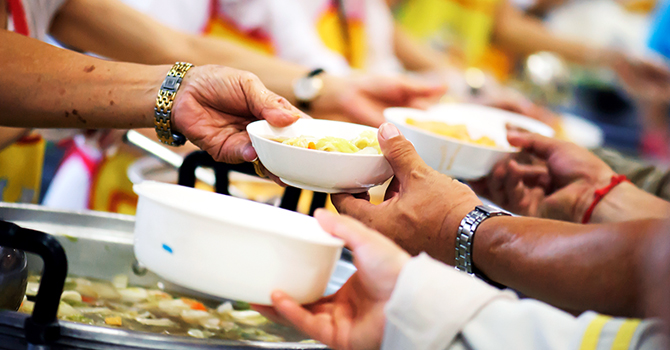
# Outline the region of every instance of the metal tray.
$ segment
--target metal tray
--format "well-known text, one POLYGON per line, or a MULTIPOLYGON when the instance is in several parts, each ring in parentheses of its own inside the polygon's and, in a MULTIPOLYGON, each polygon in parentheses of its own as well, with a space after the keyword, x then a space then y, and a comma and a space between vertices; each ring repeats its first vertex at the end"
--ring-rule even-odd
MULTIPOLYGON (((138 265, 133 252, 134 216, 88 211, 77 212, 57 210, 35 205, 23 204, 0 203, 0 219, 12 222, 20 226, 45 232, 56 236, 67 254, 69 269, 68 273, 74 275, 109 280, 120 273, 128 275, 130 284, 153 288, 161 283, 165 291, 204 299, 221 301, 221 299, 178 286, 162 279, 158 276, 138 265)), ((247 342, 210 339, 200 339, 124 330, 61 321, 61 338, 52 348, 57 349, 259 349, 324 349, 322 344, 247 342)), ((0 311, 0 349, 25 349, 23 323, 27 315, 10 311, 0 311)), ((326 295, 335 292, 356 270, 345 254, 339 262, 327 288, 326 295)), ((38 257, 28 253, 28 267, 31 272, 40 273, 43 263, 38 257)))

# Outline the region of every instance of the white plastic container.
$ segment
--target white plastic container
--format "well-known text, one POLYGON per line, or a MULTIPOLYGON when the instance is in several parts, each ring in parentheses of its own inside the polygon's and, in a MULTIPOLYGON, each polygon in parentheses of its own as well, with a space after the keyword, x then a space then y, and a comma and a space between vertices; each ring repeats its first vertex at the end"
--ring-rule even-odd
POLYGON ((384 156, 380 154, 359 154, 319 151, 286 145, 270 139, 278 137, 288 137, 311 136, 319 139, 328 136, 344 138, 349 140, 357 137, 364 131, 372 131, 376 134, 378 129, 367 126, 343 122, 309 119, 301 119, 291 125, 283 128, 276 128, 271 126, 265 121, 258 121, 248 124, 247 129, 252 143, 262 164, 271 172, 276 175, 286 184, 303 189, 327 193, 345 192, 354 193, 366 192, 369 188, 382 184, 393 175, 393 171, 384 156))
POLYGON ((417 152, 428 165, 442 173, 457 178, 467 180, 474 180, 488 175, 496 163, 508 154, 520 152, 517 148, 512 147, 508 144, 506 125, 509 124, 550 137, 554 135, 553 129, 543 123, 521 115, 494 108, 476 105, 464 104, 441 104, 426 111, 409 108, 387 108, 384 112, 385 119, 394 124, 414 146, 417 152), (421 121, 436 121, 451 124, 465 124, 471 137, 476 139, 483 136, 487 136, 494 140, 499 147, 491 147, 474 144, 439 135, 406 123, 406 118, 411 118, 421 121))
POLYGON ((135 228, 135 253, 138 260, 149 269, 173 283, 216 296, 258 304, 271 304, 270 296, 273 290, 281 289, 301 303, 309 303, 317 300, 323 295, 341 253, 343 242, 322 230, 314 218, 268 205, 205 191, 169 184, 146 181, 133 187, 139 196, 135 228))

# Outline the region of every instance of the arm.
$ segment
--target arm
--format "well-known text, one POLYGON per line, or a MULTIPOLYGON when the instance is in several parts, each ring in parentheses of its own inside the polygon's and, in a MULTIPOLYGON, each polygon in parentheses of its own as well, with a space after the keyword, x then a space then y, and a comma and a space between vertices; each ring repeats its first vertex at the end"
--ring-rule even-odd
MULTIPOLYGON (((158 90, 170 66, 153 66, 105 61, 58 48, 0 29, 0 64, 5 69, 0 77, 0 125, 20 127, 65 128, 132 128, 151 127, 154 122, 154 107, 158 90)), ((172 104, 172 129, 182 133, 192 142, 212 155, 216 160, 234 163, 252 160, 257 156, 244 129, 249 122, 264 118, 271 124, 279 127, 288 125, 304 115, 282 98, 267 90, 254 74, 219 66, 200 66, 189 69, 172 104)))
POLYGON ((6 126, 21 127, 102 128, 128 128, 153 126, 153 107, 158 89, 170 66, 147 66, 106 61, 60 49, 4 30, 0 30, 0 63, 4 71, 12 74, 2 74, 0 88, 1 123, 6 126))
POLYGON ((656 234, 664 220, 653 219, 602 225, 582 225, 541 219, 510 217, 495 217, 487 220, 478 228, 474 242, 473 257, 475 265, 487 276, 493 280, 519 291, 525 295, 545 301, 562 308, 575 311, 594 310, 612 315, 639 316, 641 296, 639 288, 640 269, 638 264, 644 256, 644 247, 656 234))
MULTIPOLYGON (((637 268, 644 243, 658 232, 666 234, 664 230, 658 230, 659 219, 618 223, 585 225, 542 219, 511 217, 495 217, 485 221, 477 230, 474 240, 473 257, 475 265, 488 277, 528 295, 567 309, 579 311, 592 310, 626 316, 639 314, 640 292, 637 287, 642 270, 637 268)), ((390 124, 383 124, 378 136, 381 149, 394 171, 394 179, 389 186, 383 203, 374 206, 365 199, 347 194, 332 195, 331 200, 340 213, 351 215, 389 237, 413 255, 423 252, 447 264, 454 264, 456 236, 461 220, 481 202, 467 186, 433 170, 423 162, 410 143, 390 124)))
POLYGON ((420 43, 412 38, 400 27, 397 24, 394 28, 394 52, 405 68, 412 71, 437 71, 452 68, 449 57, 440 52, 434 50, 427 46, 420 43))
POLYGON ((581 64, 589 64, 600 63, 608 57, 603 50, 584 45, 580 43, 558 37, 546 29, 540 20, 528 16, 514 7, 507 1, 502 1, 499 8, 492 38, 493 42, 517 54, 526 55, 540 51, 553 51, 571 61, 581 64))
POLYGON ((663 337, 656 322, 612 318, 588 312, 576 317, 541 302, 529 299, 519 300, 511 293, 500 291, 421 254, 406 263, 399 275, 392 295, 385 308, 386 320, 383 349, 427 349, 464 348, 481 350, 496 349, 578 349, 590 344, 602 346, 611 342, 616 336, 627 340, 621 344, 627 349, 653 349, 663 337), (598 324, 605 324, 602 330, 592 327, 598 324), (629 334, 630 338, 626 339, 625 334, 629 334))
MULTIPOLYGON (((292 103, 296 103, 292 85, 294 80, 307 75, 308 68, 263 55, 228 41, 185 34, 168 28, 121 3, 111 0, 69 0, 62 8, 52 25, 51 32, 56 38, 73 47, 120 60, 150 64, 160 64, 187 61, 197 64, 215 63, 253 72, 272 90, 285 97, 292 103)), ((320 96, 312 102, 312 112, 315 117, 343 120, 374 126, 380 125, 384 119, 382 112, 388 106, 424 107, 444 94, 444 87, 420 83, 401 77, 338 77, 323 73, 324 86, 320 96)))
POLYGON ((122 61, 150 64, 171 64, 177 61, 186 61, 199 65, 215 63, 253 72, 272 90, 294 102, 291 84, 294 79, 304 76, 310 69, 264 55, 228 41, 185 34, 165 26, 120 2, 112 0, 69 0, 61 9, 52 24, 50 33, 58 40, 72 47, 122 61))

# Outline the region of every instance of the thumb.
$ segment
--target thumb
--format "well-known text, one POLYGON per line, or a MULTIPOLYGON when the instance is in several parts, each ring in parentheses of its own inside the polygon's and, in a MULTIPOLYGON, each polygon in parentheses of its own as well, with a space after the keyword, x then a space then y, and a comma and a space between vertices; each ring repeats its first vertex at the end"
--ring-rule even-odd
POLYGON ((283 127, 291 124, 301 117, 310 118, 293 106, 284 98, 268 90, 258 78, 254 75, 250 73, 246 75, 242 75, 241 84, 248 108, 253 115, 258 118, 267 120, 272 125, 278 127, 283 127))
POLYGON ((525 151, 546 161, 563 143, 563 141, 558 140, 540 135, 540 134, 525 132, 519 132, 515 130, 510 130, 507 135, 508 141, 511 146, 520 147, 525 151))
POLYGON ((416 151, 414 147, 400 132, 395 125, 389 123, 385 123, 380 126, 378 133, 378 139, 382 152, 394 171, 394 174, 402 184, 409 175, 411 171, 418 166, 425 164, 416 151))

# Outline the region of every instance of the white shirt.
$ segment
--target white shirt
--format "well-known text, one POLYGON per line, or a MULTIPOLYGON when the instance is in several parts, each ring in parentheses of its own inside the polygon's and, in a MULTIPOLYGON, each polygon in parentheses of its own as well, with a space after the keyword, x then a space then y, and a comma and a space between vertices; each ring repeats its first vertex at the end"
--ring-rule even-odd
POLYGON ((402 270, 391 298, 385 307, 386 323, 382 349, 475 349, 479 350, 508 349, 524 350, 529 349, 611 349, 615 339, 623 343, 625 349, 664 349, 668 344, 656 322, 604 317, 590 311, 576 317, 541 302, 529 299, 520 300, 510 291, 502 291, 432 259, 424 254, 410 260, 402 270))
MULTIPOLYGON (((53 19, 60 8, 67 0, 21 0, 21 3, 24 9, 25 17, 29 30, 29 36, 36 39, 45 40, 53 19)), ((10 31, 14 31, 15 14, 8 13, 8 28, 10 31)))

